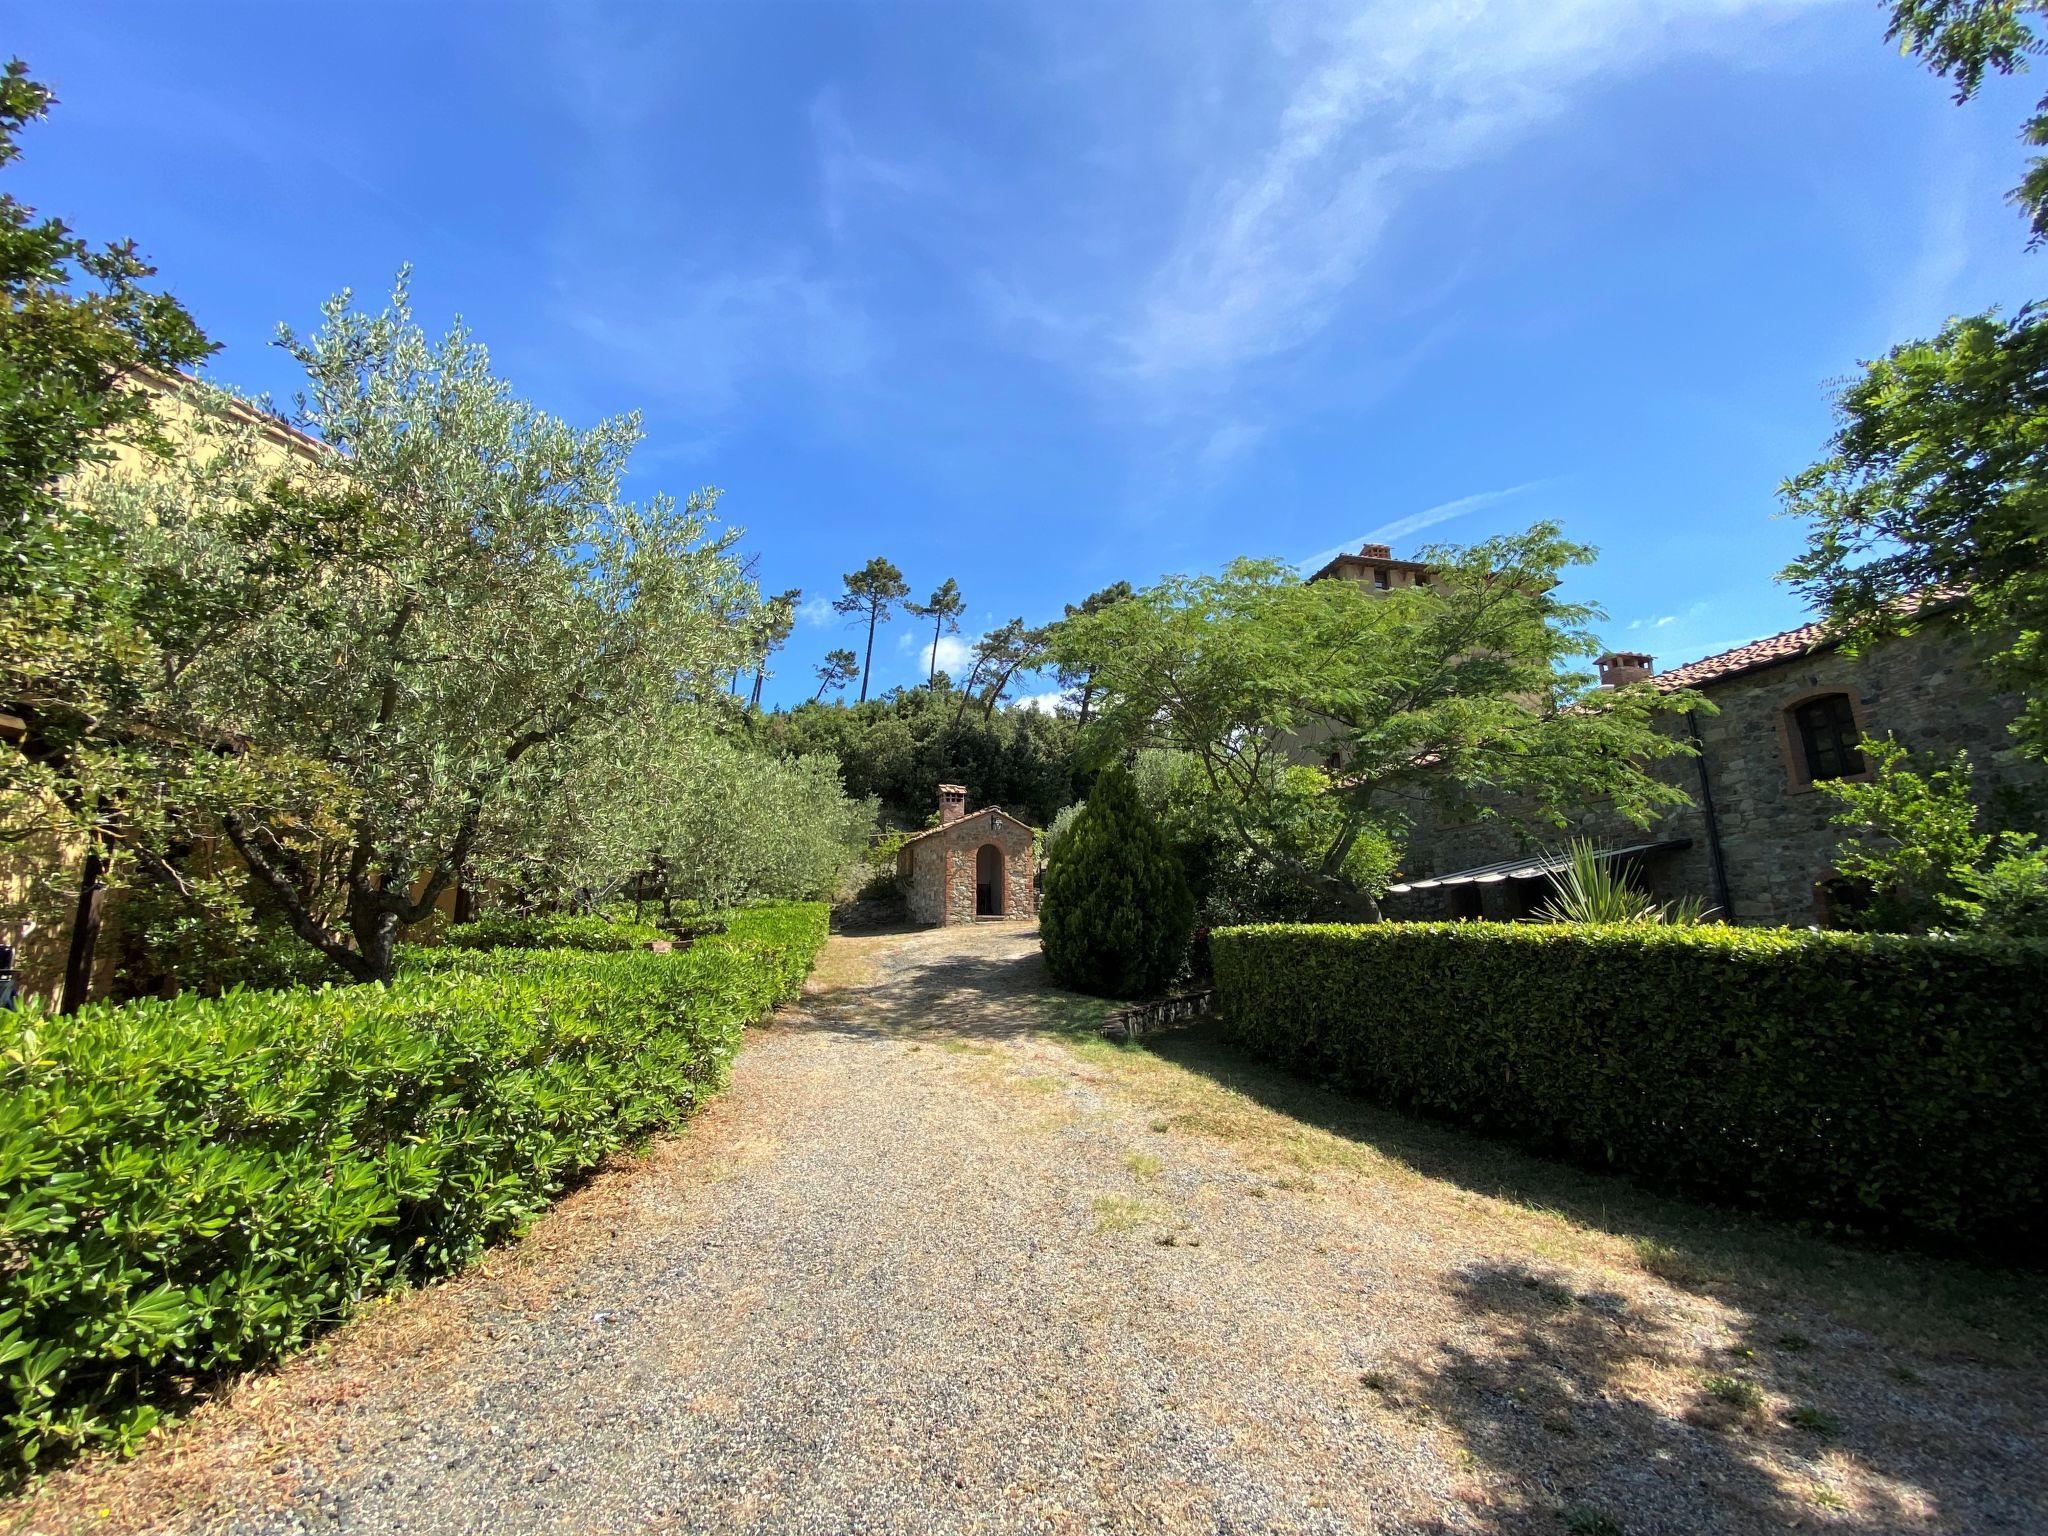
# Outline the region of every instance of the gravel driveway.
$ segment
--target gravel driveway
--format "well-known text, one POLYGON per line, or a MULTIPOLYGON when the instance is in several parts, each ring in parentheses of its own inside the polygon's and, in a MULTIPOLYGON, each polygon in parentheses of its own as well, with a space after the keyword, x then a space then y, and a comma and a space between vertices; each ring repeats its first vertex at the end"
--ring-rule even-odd
POLYGON ((73 1468, 0 1521, 13 1530, 296 1532, 1578 1531, 2047 1530, 2048 1409, 2034 1303, 2024 1283, 1924 1261, 1873 1256, 1665 1202, 1299 1089, 1239 1062, 1203 1030, 1124 1052, 1079 1033, 1101 1010, 1044 986, 1032 929, 988 927, 833 940, 805 1005, 749 1039, 730 1089, 682 1134, 603 1174, 466 1277, 377 1307, 308 1356, 227 1392, 133 1463, 73 1468))

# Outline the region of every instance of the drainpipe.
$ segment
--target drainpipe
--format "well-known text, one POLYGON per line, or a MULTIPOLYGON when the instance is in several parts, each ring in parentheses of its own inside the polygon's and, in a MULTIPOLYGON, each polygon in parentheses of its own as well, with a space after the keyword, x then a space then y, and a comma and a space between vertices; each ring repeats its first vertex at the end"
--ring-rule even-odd
POLYGON ((1685 717, 1687 728, 1694 748, 1701 806, 1706 830, 1712 878, 1721 919, 1731 923, 1736 921, 1730 894, 1719 826, 1703 738, 1700 731, 1696 711, 1688 710, 1685 717))

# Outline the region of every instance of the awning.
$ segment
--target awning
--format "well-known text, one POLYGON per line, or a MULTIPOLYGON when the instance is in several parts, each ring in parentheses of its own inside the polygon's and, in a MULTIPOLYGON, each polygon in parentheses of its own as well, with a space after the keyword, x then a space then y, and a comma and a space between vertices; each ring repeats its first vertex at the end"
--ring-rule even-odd
MULTIPOLYGON (((1390 895, 1472 884, 1491 884, 1509 880, 1543 878, 1568 868, 1571 854, 1560 851, 1532 857, 1516 858, 1443 875, 1400 882, 1388 886, 1386 893, 1390 895)), ((1689 848, 1692 840, 1682 838, 1597 850, 1601 859, 1628 858, 1689 848)))

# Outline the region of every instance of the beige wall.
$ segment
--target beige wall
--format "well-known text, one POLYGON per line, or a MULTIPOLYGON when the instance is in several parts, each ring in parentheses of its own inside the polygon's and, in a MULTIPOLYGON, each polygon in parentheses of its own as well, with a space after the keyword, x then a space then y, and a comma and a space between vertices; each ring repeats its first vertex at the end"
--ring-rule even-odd
MULTIPOLYGON (((84 849, 80 840, 51 837, 0 848, 0 899, 6 913, 4 934, 18 946, 18 967, 22 992, 55 1003, 61 989, 84 849), (31 904, 29 897, 39 878, 48 897, 31 904)), ((259 460, 282 471, 295 463, 311 463, 326 450, 314 440, 247 407, 230 407, 231 419, 251 432, 259 460)), ((184 395, 182 381, 147 371, 137 376, 138 385, 155 395, 158 423, 174 448, 194 449, 201 442, 201 411, 184 395)), ((164 461, 125 441, 115 444, 112 461, 90 473, 120 479, 164 474, 164 461)), ((104 991, 120 948, 119 900, 108 901, 94 969, 94 995, 104 991)))

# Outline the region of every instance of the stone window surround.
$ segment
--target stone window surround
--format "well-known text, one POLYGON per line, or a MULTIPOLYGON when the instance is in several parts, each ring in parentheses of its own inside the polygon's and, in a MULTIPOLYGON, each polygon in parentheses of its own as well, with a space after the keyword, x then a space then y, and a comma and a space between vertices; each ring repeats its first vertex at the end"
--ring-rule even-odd
MULTIPOLYGON (((1871 735, 1864 699, 1852 688, 1836 683, 1808 688, 1778 703, 1776 717, 1781 752, 1787 775, 1787 793, 1795 795, 1811 793, 1815 786, 1807 768, 1805 748, 1795 718, 1797 709, 1816 700, 1838 695, 1848 698, 1852 718, 1859 739, 1869 739, 1871 735)), ((1838 776, 1828 782, 1869 782, 1876 776, 1868 754, 1864 754, 1865 767, 1858 773, 1838 776)))

